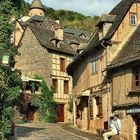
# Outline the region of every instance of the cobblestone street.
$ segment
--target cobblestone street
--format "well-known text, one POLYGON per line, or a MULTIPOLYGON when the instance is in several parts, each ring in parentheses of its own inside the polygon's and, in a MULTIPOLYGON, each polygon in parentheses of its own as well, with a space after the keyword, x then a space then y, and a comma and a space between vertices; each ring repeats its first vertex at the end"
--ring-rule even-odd
POLYGON ((18 124, 16 127, 15 137, 14 137, 9 140, 102 140, 102 139, 92 134, 85 133, 80 131, 79 130, 71 127, 69 132, 67 127, 67 130, 63 130, 66 128, 61 126, 63 125, 59 124, 50 124, 46 123, 46 124, 38 122, 35 123, 32 123, 18 124))

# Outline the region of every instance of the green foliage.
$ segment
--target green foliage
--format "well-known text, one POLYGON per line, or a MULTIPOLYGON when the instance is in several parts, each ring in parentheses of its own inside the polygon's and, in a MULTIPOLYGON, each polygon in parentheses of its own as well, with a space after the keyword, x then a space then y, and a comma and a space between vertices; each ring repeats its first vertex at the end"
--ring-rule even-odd
POLYGON ((69 109, 68 107, 69 112, 71 112, 72 114, 73 110, 73 100, 71 99, 68 103, 69 105, 69 109))
MULTIPOLYGON (((60 22, 63 26, 64 27, 74 29, 79 29, 88 31, 93 32, 95 31, 95 26, 98 22, 100 18, 98 17, 100 16, 96 16, 90 17, 92 16, 86 16, 80 13, 72 11, 66 10, 54 10, 53 8, 47 7, 44 6, 45 10, 45 12, 46 16, 51 18, 55 20, 60 20, 60 22)), ((30 6, 27 2, 25 7, 24 5, 25 10, 23 11, 27 11, 27 8, 31 7, 30 6)))
POLYGON ((7 139, 11 131, 11 127, 13 119, 13 114, 14 116, 13 109, 14 101, 16 100, 19 95, 20 84, 21 82, 20 75, 19 71, 13 69, 15 63, 13 59, 17 52, 16 48, 11 43, 11 35, 14 29, 14 25, 11 20, 11 18, 14 14, 18 15, 18 10, 20 3, 19 1, 13 0, 1 0, 0 3, 0 47, 0 140, 7 139), (9 54, 11 60, 9 66, 3 66, 1 63, 2 55, 4 55, 5 54, 9 54))
POLYGON ((95 26, 98 22, 99 20, 99 16, 93 16, 95 17, 87 16, 86 16, 77 12, 65 10, 55 10, 52 8, 47 7, 47 9, 45 6, 46 12, 46 16, 48 16, 55 20, 60 20, 61 23, 64 27, 73 29, 77 29, 86 30, 92 32, 90 31, 94 32, 95 30, 95 26))
POLYGON ((40 117, 41 120, 46 121, 52 123, 56 122, 56 104, 53 97, 53 92, 54 94, 52 87, 50 90, 48 87, 45 81, 42 78, 42 81, 39 86, 41 90, 41 94, 39 95, 34 95, 34 100, 32 101, 32 105, 33 105, 39 108, 38 109, 38 110, 41 116, 40 117))

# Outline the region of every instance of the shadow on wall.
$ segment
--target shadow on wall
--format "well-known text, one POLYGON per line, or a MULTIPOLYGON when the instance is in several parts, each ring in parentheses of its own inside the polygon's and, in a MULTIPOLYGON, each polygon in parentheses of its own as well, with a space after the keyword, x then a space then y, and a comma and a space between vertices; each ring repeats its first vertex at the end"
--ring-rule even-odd
POLYGON ((77 85, 78 82, 85 69, 87 68, 88 64, 89 63, 88 58, 83 59, 85 60, 79 62, 79 64, 75 65, 73 69, 74 69, 73 75, 71 75, 75 78, 73 80, 73 84, 74 86, 77 85))

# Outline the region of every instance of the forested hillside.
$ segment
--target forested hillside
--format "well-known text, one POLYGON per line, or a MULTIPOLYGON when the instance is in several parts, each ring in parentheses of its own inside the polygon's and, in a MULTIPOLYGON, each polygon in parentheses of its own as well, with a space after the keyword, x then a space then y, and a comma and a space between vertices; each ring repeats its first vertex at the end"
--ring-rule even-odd
POLYGON ((95 26, 99 20, 99 16, 93 16, 95 17, 87 16, 86 16, 77 12, 65 10, 55 10, 52 8, 45 7, 46 11, 46 16, 52 17, 51 18, 56 20, 60 20, 60 22, 64 27, 68 28, 79 29, 91 31, 95 31, 95 26))
MULTIPOLYGON (((63 26, 63 27, 67 28, 78 29, 90 31, 94 32, 95 30, 95 26, 99 20, 99 16, 93 16, 95 17, 87 16, 86 16, 77 12, 66 10, 55 10, 55 9, 44 6, 46 12, 46 16, 48 16, 55 20, 59 20, 60 22, 63 26)), ((25 10, 23 11, 27 11, 27 8, 29 9, 30 5, 29 3, 26 3, 25 10)))

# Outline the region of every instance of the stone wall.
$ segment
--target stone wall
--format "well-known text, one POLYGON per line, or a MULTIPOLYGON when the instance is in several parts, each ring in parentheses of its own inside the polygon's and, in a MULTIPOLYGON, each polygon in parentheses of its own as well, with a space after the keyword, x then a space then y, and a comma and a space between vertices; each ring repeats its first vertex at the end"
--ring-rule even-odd
POLYGON ((19 54, 20 55, 15 57, 16 63, 15 67, 16 69, 20 69, 22 71, 22 75, 29 77, 34 78, 35 75, 39 75, 42 76, 49 86, 53 83, 52 82, 50 75, 51 75, 52 65, 51 56, 48 52, 46 48, 42 47, 32 32, 29 27, 28 27, 25 32, 23 38, 21 42, 21 44, 18 50, 19 54))
POLYGON ((31 17, 35 15, 44 16, 45 16, 45 12, 41 9, 31 9, 29 12, 29 16, 31 16, 31 17))

